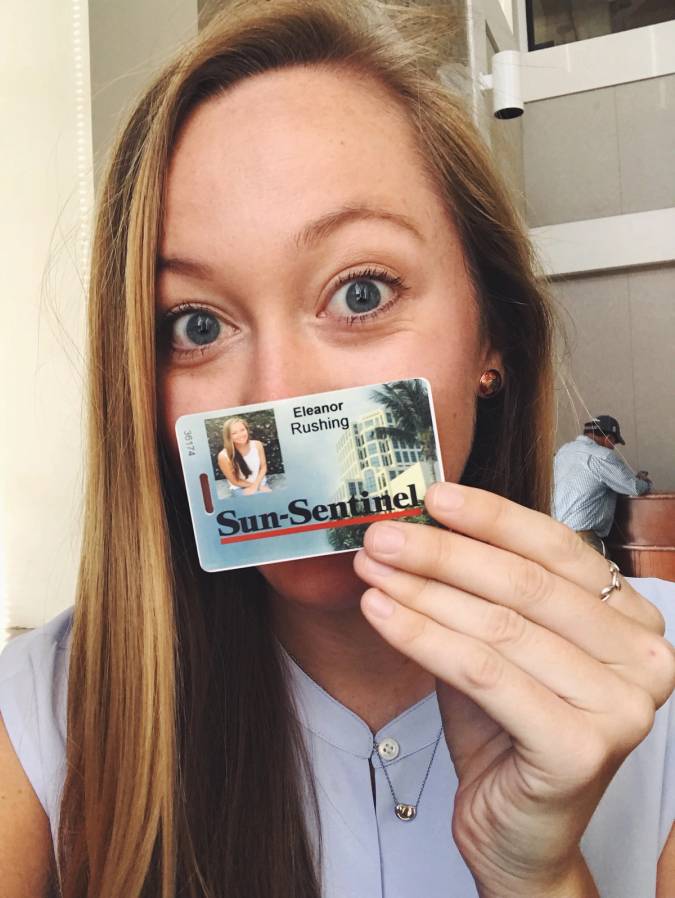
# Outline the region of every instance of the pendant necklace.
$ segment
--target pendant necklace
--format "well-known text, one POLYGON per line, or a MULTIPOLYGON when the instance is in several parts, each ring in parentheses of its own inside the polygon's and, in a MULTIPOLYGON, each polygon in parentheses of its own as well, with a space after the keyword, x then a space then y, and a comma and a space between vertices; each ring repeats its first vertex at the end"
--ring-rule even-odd
POLYGON ((394 809, 396 817, 405 822, 410 821, 415 819, 420 800, 428 778, 443 730, 442 725, 436 739, 428 766, 416 800, 414 804, 406 804, 399 801, 396 795, 386 766, 377 749, 377 743, 373 738, 373 750, 378 757, 389 787, 394 803, 394 809))

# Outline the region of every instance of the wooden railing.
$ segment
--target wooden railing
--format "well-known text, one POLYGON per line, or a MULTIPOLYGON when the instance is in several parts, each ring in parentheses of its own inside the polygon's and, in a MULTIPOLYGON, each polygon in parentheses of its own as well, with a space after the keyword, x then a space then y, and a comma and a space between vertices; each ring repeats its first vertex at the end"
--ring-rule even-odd
POLYGON ((610 557, 615 560, 625 575, 640 577, 656 577, 675 581, 675 493, 653 493, 639 497, 628 497, 622 496, 618 498, 614 525, 607 539, 607 546, 610 557))

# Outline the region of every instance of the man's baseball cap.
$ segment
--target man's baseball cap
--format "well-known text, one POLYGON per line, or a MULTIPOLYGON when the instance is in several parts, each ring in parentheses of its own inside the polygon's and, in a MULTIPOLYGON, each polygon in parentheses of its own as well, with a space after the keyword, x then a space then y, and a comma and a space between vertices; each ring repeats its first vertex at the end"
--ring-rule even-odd
POLYGON ((607 415, 600 415, 584 424, 584 432, 588 431, 600 433, 604 435, 613 437, 617 443, 625 445, 625 442, 621 435, 618 421, 614 417, 607 415))

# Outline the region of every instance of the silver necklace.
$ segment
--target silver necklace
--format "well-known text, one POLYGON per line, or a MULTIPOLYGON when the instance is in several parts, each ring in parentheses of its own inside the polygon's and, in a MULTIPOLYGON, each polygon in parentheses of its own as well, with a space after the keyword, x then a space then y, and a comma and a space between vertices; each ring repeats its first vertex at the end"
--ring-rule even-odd
POLYGON ((395 805, 394 809, 396 817, 403 821, 409 821, 414 820, 417 815, 417 811, 421 797, 430 773, 431 768, 441 736, 444 732, 442 726, 435 741, 432 753, 427 769, 416 800, 414 804, 406 804, 399 801, 395 793, 387 768, 377 750, 377 743, 373 737, 373 751, 378 757, 385 776, 395 805))

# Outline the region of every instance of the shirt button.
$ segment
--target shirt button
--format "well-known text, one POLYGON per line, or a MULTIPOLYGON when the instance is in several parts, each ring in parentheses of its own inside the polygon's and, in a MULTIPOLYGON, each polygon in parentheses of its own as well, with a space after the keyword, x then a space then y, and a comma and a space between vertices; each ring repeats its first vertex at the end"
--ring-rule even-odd
POLYGON ((385 737, 377 746, 377 750, 380 757, 385 761, 390 761, 395 759, 400 754, 400 747, 398 742, 392 737, 385 737))

